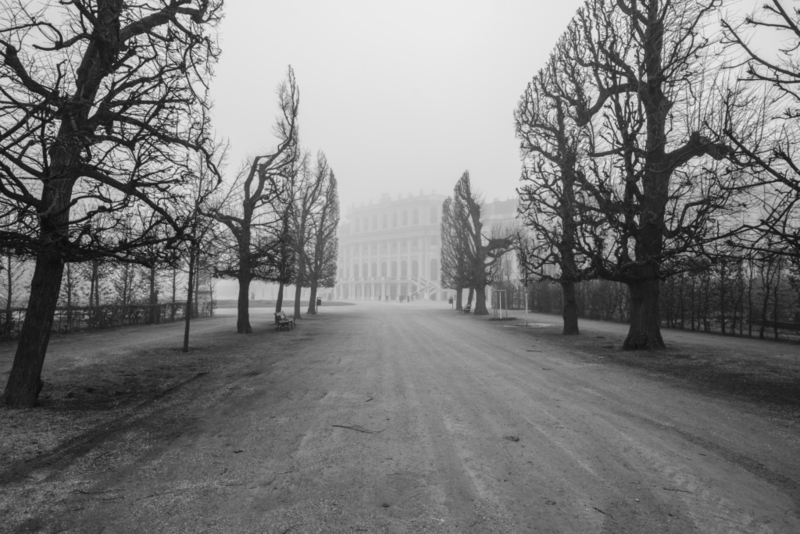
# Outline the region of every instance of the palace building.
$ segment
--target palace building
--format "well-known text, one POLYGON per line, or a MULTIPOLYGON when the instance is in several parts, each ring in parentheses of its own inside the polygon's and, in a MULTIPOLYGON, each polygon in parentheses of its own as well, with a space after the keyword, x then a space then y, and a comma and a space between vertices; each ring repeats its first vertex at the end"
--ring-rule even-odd
POLYGON ((339 252, 335 298, 349 300, 410 299, 445 300, 448 293, 440 287, 440 225, 441 209, 445 196, 433 194, 422 194, 393 200, 386 195, 378 202, 351 209, 339 227, 339 252))

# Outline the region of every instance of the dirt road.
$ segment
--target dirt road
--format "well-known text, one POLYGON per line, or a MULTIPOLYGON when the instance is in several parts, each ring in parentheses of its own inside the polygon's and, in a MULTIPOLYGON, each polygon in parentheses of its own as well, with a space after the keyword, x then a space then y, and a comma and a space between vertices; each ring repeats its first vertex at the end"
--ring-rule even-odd
MULTIPOLYGON (((313 532, 572 533, 800 533, 800 432, 796 426, 753 403, 706 394, 621 366, 609 365, 594 351, 567 347, 542 334, 554 331, 544 326, 528 328, 458 314, 430 305, 366 304, 351 307, 325 308, 291 332, 275 332, 261 324, 252 336, 230 335, 231 318, 198 327, 212 348, 179 387, 93 432, 100 437, 89 440, 79 437, 36 461, 34 467, 6 469, 1 489, 0 511, 13 509, 16 530, 51 532, 265 532, 280 534, 313 532)), ((48 365, 74 356, 65 347, 48 365)), ((788 347, 789 357, 798 357, 798 348, 788 347)))

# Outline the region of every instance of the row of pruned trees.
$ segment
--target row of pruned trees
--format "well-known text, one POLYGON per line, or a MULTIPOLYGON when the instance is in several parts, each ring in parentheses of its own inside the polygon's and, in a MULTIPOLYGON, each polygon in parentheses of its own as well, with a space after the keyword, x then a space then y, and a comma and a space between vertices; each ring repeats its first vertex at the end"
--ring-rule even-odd
MULTIPOLYGON (((104 271, 110 264, 121 277, 118 291, 128 300, 137 289, 136 275, 144 270, 146 301, 156 301, 156 273, 184 268, 187 286, 187 308, 191 310, 200 270, 237 278, 244 287, 255 278, 309 286, 332 284, 331 264, 320 259, 335 256, 337 211, 336 180, 321 155, 314 164, 298 144, 297 125, 299 94, 292 70, 279 91, 280 114, 274 132, 279 142, 273 152, 254 159, 229 188, 221 177, 227 147, 216 142, 211 134, 209 84, 219 53, 216 30, 222 15, 222 0, 173 0, 166 2, 77 0, 58 3, 32 3, 19 0, 0 0, 0 239, 0 252, 7 260, 0 275, 13 278, 10 260, 32 264, 28 303, 12 368, 2 399, 8 407, 34 406, 43 384, 41 374, 57 305, 66 292, 68 301, 76 293, 76 270, 88 271, 89 303, 100 304, 104 271)), ((240 308, 239 332, 250 332, 246 308, 240 308)), ((188 312, 183 350, 188 350, 188 312)))
POLYGON ((509 229, 486 225, 483 216, 483 202, 480 196, 472 187, 469 173, 465 171, 454 187, 453 196, 446 199, 443 204, 441 223, 441 287, 456 290, 456 310, 462 310, 462 289, 469 289, 467 306, 471 307, 474 296, 475 302, 474 315, 488 315, 486 304, 486 287, 494 280, 500 260, 515 244, 514 234, 509 229))
POLYGON ((798 11, 777 0, 763 7, 765 19, 749 16, 738 24, 726 19, 722 0, 586 0, 556 45, 548 61, 527 86, 514 115, 522 153, 521 216, 529 230, 520 247, 520 267, 529 275, 561 285, 565 334, 578 334, 576 284, 597 278, 627 286, 629 331, 624 348, 663 348, 661 289, 670 278, 705 271, 726 262, 732 253, 775 252, 797 255, 794 209, 799 188, 794 149, 797 132, 796 44, 800 43, 798 11), (751 29, 785 33, 791 45, 766 58, 747 46, 751 29))
MULTIPOLYGON (((661 287, 660 310, 662 325, 670 328, 762 338, 796 337, 800 331, 800 271, 796 261, 783 255, 774 254, 753 254, 748 257, 735 256, 722 260, 709 269, 678 274, 663 281, 661 287)), ((576 285, 577 315, 582 318, 624 322, 629 321, 630 305, 619 283, 600 279, 591 279, 576 285)), ((564 297, 559 284, 551 280, 541 280, 529 287, 528 304, 530 310, 545 313, 556 313, 563 310, 564 297)), ((512 280, 502 287, 513 295, 524 290, 521 283, 512 280)), ((525 299, 512 299, 512 307, 522 308, 525 299)))

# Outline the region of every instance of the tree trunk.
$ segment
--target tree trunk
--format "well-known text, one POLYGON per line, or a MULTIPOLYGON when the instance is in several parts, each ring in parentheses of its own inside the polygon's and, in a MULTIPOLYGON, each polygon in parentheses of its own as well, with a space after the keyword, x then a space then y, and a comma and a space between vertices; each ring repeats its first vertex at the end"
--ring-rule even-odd
POLYGON ((779 290, 781 282, 782 261, 778 258, 776 269, 776 273, 777 279, 774 290, 773 316, 774 322, 774 338, 775 340, 779 339, 779 332, 778 328, 779 316, 779 290))
POLYGON ((5 322, 3 333, 4 337, 11 338, 12 324, 12 310, 13 288, 12 258, 10 251, 6 254, 7 266, 6 264, 7 286, 5 322))
MULTIPOLYGON (((195 297, 194 299, 193 306, 194 318, 200 318, 200 310, 199 303, 197 297, 198 292, 199 294, 200 284, 200 278, 199 273, 196 273, 195 278, 195 286, 194 293, 195 297)), ((198 261, 196 258, 196 263, 198 261)), ((198 254, 199 257, 199 251, 198 254)))
POLYGON ((720 324, 721 332, 723 335, 727 334, 726 323, 726 294, 725 290, 727 281, 726 279, 727 273, 724 262, 720 267, 720 324))
POLYGON ((759 339, 765 339, 765 335, 767 320, 767 313, 771 290, 771 277, 772 258, 766 264, 766 274, 762 263, 762 278, 764 295, 761 312, 761 324, 759 332, 759 339))
POLYGON ((72 308, 73 304, 72 300, 73 286, 73 280, 71 270, 71 263, 67 263, 65 266, 67 287, 67 331, 72 332, 73 314, 73 310, 72 308))
POLYGON ((685 314, 685 302, 684 298, 685 280, 685 276, 681 274, 680 279, 679 302, 679 328, 684 330, 685 314))
POLYGON ((183 352, 186 353, 189 351, 189 339, 193 293, 193 281, 195 265, 195 253, 190 248, 189 257, 188 282, 187 291, 187 298, 185 314, 185 327, 183 345, 183 352))
POLYGON ((175 321, 176 307, 177 279, 177 267, 173 267, 172 279, 171 310, 170 315, 170 321, 173 322, 175 321))
POLYGON ((455 309, 460 312, 463 308, 462 303, 462 288, 457 286, 456 291, 456 296, 455 309))
POLYGON ((209 276, 208 289, 209 287, 209 317, 214 317, 214 311, 215 307, 214 303, 215 296, 214 291, 215 287, 213 279, 213 276, 209 276))
POLYGON ((99 294, 96 300, 94 296, 98 293, 99 275, 99 268, 98 264, 96 260, 92 261, 91 279, 89 299, 89 307, 95 307, 99 306, 99 294))
POLYGON ((486 306, 485 284, 480 284, 475 286, 475 298, 474 315, 488 315, 488 310, 486 306))
POLYGON ((623 345, 625 350, 653 349, 664 349, 665 345, 660 332, 659 309, 659 299, 660 283, 658 279, 650 279, 643 281, 628 283, 630 298, 630 327, 628 335, 623 345))
POLYGON ((295 286, 294 309, 294 315, 295 319, 302 319, 301 314, 301 301, 302 285, 304 281, 302 273, 302 267, 298 268, 297 278, 295 286))
MULTIPOLYGON (((284 282, 280 282, 279 285, 278 295, 277 297, 275 311, 276 314, 281 312, 282 308, 284 293, 284 282)), ((275 321, 277 325, 278 320, 276 316, 275 321)))
POLYGON ((155 285, 156 275, 156 267, 151 265, 149 275, 149 308, 147 325, 156 323, 156 307, 158 299, 157 297, 155 285))
POLYGON ((580 334, 578 324, 578 305, 576 297, 575 283, 571 281, 560 281, 562 289, 563 297, 563 310, 562 314, 563 320, 563 328, 562 335, 576 335, 580 334))
POLYGON ((249 273, 239 275, 238 279, 239 283, 238 304, 237 333, 242 333, 249 334, 253 332, 249 321, 249 292, 250 278, 249 273))
POLYGON ((15 357, 4 394, 5 406, 13 408, 35 407, 42 386, 41 373, 52 329, 53 319, 59 296, 64 264, 59 256, 42 253, 37 257, 25 319, 22 327, 15 357))
POLYGON ((308 307, 307 313, 312 314, 317 314, 316 304, 317 284, 314 282, 312 282, 310 290, 309 306, 308 307))
POLYGON ((468 307, 473 310, 472 306, 473 298, 475 291, 476 290, 472 287, 469 288, 467 303, 467 307, 468 307))

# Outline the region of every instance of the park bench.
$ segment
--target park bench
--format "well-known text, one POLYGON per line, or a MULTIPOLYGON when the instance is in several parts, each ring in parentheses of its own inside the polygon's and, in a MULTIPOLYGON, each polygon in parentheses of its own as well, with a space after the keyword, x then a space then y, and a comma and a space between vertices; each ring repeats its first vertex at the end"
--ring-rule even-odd
POLYGON ((290 329, 294 328, 295 324, 295 320, 293 315, 287 315, 282 311, 275 313, 276 330, 285 329, 290 329))
POLYGON ((465 305, 461 310, 461 312, 465 314, 469 314, 470 313, 471 305, 465 305))

